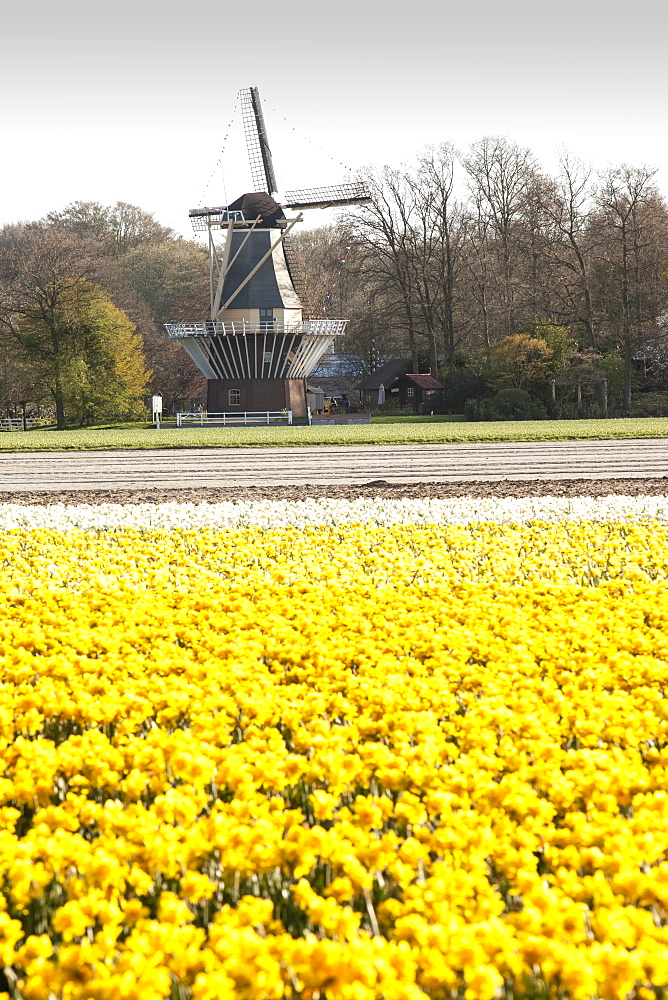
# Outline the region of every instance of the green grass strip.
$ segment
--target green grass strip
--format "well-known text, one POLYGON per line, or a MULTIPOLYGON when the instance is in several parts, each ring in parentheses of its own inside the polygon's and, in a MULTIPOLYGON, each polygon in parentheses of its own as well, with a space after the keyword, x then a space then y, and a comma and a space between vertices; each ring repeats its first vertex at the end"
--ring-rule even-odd
POLYGON ((306 426, 204 427, 148 429, 136 428, 75 429, 66 431, 42 430, 0 433, 0 451, 136 450, 182 448, 280 447, 462 443, 654 438, 668 437, 668 418, 620 418, 580 420, 477 422, 442 421, 428 422, 414 421, 353 426, 311 427, 306 426))

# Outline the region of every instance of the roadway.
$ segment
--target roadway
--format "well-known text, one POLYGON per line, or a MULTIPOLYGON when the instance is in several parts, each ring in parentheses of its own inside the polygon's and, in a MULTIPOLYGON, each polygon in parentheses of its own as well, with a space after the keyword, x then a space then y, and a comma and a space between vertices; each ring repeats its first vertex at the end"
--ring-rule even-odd
POLYGON ((325 484, 365 484, 377 480, 405 484, 486 481, 659 478, 668 475, 668 439, 619 440, 469 444, 436 444, 385 446, 336 446, 280 448, 192 449, 173 450, 0 453, 0 492, 89 490, 177 489, 181 488, 325 484))

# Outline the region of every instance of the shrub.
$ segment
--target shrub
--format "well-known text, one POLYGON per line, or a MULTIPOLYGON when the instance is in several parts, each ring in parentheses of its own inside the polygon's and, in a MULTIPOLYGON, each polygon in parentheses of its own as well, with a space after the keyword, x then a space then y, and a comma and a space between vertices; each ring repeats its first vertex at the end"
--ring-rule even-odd
POLYGON ((462 412, 466 400, 483 397, 487 387, 484 377, 480 370, 471 366, 463 366, 458 368, 454 368, 441 374, 440 376, 445 388, 445 397, 447 409, 453 412, 462 412))
POLYGON ((518 389, 524 386, 537 388, 548 380, 553 370, 553 353, 544 340, 538 339, 527 334, 515 334, 504 338, 491 346, 490 353, 491 377, 489 381, 494 388, 501 391, 505 389, 518 389))
POLYGON ((572 419, 598 419, 608 416, 599 403, 590 399, 584 399, 579 408, 576 401, 567 399, 549 405, 549 414, 550 418, 567 420, 572 419))
POLYGON ((646 393, 639 394, 632 398, 631 416, 651 417, 668 416, 668 394, 664 393, 646 393))
POLYGON ((598 367, 607 380, 607 398, 609 412, 619 412, 623 411, 624 395, 624 360, 617 351, 599 356, 598 367))
POLYGON ((546 410, 541 402, 533 398, 524 390, 516 388, 508 388, 497 393, 493 400, 493 404, 502 419, 543 419, 546 415, 546 410))
POLYGON ((521 389, 504 389, 491 398, 473 399, 467 399, 464 410, 466 419, 474 421, 516 420, 527 420, 544 419, 547 415, 544 405, 539 401, 533 398, 525 391, 521 389))
POLYGON ((464 405, 464 411, 465 419, 469 421, 496 421, 502 419, 493 404, 492 399, 488 397, 467 399, 464 405))
POLYGON ((381 415, 392 415, 413 414, 415 410, 410 406, 401 407, 400 402, 399 395, 388 395, 384 403, 376 406, 371 405, 371 409, 381 415))

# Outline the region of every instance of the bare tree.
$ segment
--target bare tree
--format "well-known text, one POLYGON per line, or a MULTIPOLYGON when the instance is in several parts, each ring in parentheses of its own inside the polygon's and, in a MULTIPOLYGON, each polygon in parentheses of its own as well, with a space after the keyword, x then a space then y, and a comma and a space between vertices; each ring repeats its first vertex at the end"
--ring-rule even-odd
POLYGON ((6 327, 0 324, 0 407, 8 417, 17 415, 19 404, 28 405, 33 412, 49 397, 48 391, 41 381, 39 371, 32 365, 19 344, 6 327))
POLYGON ((416 279, 413 255, 415 237, 413 223, 415 208, 413 187, 404 172, 386 166, 380 173, 368 173, 366 179, 372 193, 373 203, 364 207, 357 223, 359 244, 365 261, 366 272, 379 289, 394 298, 398 317, 403 315, 413 369, 418 370, 418 318, 416 314, 416 279))
POLYGON ((491 332, 493 324, 492 315, 492 273, 493 269, 490 230, 490 223, 482 207, 480 195, 475 198, 475 209, 471 212, 468 228, 468 237, 463 250, 464 269, 468 278, 467 285, 470 312, 473 326, 479 329, 488 359, 492 338, 491 332))
POLYGON ((365 258, 365 272, 386 300, 393 301, 397 316, 404 322, 413 368, 418 370, 419 338, 426 337, 431 371, 437 373, 439 353, 442 348, 451 361, 458 342, 456 326, 456 305, 465 229, 465 214, 453 194, 456 153, 450 144, 425 150, 415 168, 392 169, 388 167, 367 178, 373 194, 373 204, 364 208, 358 227, 365 258))
MULTIPOLYGON (((478 234, 484 234, 484 240, 479 244, 484 256, 486 297, 489 289, 490 263, 493 259, 496 265, 496 285, 500 308, 501 323, 500 336, 514 332, 516 320, 517 272, 517 255, 520 250, 520 224, 525 217, 528 190, 537 172, 536 162, 530 151, 512 144, 504 137, 485 137, 472 145, 468 156, 462 161, 469 176, 469 185, 476 209, 478 234)), ((489 343, 489 331, 485 340, 489 343)))
POLYGON ((345 294, 343 272, 348 262, 352 237, 348 227, 344 224, 323 226, 302 232, 288 238, 286 252, 293 277, 306 315, 315 317, 339 314, 345 294))
MULTIPOLYGON (((457 152, 451 144, 446 143, 430 148, 419 157, 418 170, 414 178, 416 208, 422 224, 419 240, 420 253, 416 262, 419 269, 419 279, 415 284, 425 327, 430 336, 430 345, 442 341, 448 363, 452 365, 459 338, 456 321, 460 276, 463 264, 463 249, 467 235, 468 220, 466 211, 454 195, 454 187, 457 152)), ((437 370, 434 357, 432 364, 433 372, 437 370)))
POLYGON ((600 232, 607 237, 603 287, 606 308, 613 332, 622 346, 624 361, 624 409, 629 413, 631 406, 633 355, 650 333, 656 335, 657 322, 663 306, 662 296, 665 292, 665 278, 661 266, 668 251, 668 221, 666 208, 652 182, 656 170, 646 167, 622 166, 608 170, 602 177, 597 191, 598 223, 600 232))
POLYGON ((557 276, 557 293, 565 299, 565 311, 570 314, 562 317, 583 327, 586 345, 594 350, 598 344, 597 323, 593 304, 591 271, 601 249, 592 229, 592 215, 595 207, 591 168, 564 152, 560 158, 558 177, 543 184, 538 194, 546 235, 546 253, 557 276))

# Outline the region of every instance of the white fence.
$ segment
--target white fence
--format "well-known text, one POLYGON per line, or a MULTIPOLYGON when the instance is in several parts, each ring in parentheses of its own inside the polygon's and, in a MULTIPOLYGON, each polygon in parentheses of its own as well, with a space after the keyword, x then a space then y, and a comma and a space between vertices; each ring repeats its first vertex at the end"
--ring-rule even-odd
POLYGON ((223 426, 239 424, 247 425, 281 423, 292 424, 292 410, 283 410, 281 411, 243 411, 215 413, 211 412, 191 413, 176 413, 176 420, 177 428, 188 425, 205 426, 218 425, 223 426))
POLYGON ((29 429, 46 422, 42 419, 38 418, 25 418, 25 423, 22 417, 17 418, 0 418, 0 431, 4 431, 8 432, 15 431, 21 431, 29 429))

